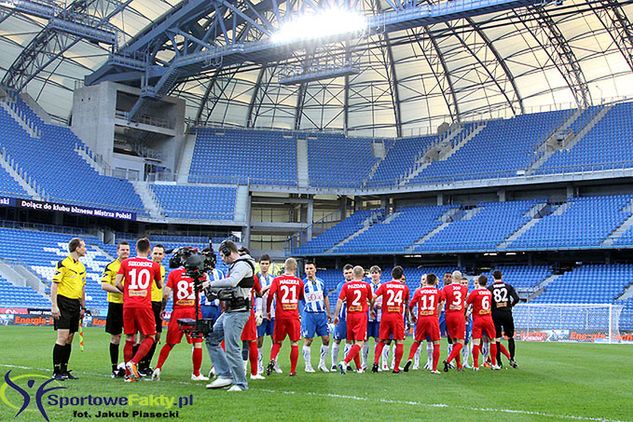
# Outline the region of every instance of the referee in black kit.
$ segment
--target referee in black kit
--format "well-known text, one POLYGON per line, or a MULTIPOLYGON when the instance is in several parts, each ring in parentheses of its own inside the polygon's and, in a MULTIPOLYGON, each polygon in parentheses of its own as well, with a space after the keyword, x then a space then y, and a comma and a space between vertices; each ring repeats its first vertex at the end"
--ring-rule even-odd
POLYGON ((84 317, 85 305, 85 294, 86 272, 85 266, 78 259, 86 255, 86 244, 81 238, 72 238, 68 245, 69 255, 57 263, 51 286, 52 315, 54 319, 54 328, 57 332, 57 337, 53 351, 53 378, 57 380, 76 379, 68 369, 68 365, 74 333, 78 331, 80 320, 84 317))

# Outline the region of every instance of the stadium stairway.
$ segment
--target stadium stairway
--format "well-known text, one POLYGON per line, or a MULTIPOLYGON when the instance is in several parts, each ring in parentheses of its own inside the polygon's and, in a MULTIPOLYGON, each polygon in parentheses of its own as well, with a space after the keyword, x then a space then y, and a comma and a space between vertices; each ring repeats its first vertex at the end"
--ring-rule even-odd
POLYGON ((524 225, 518 229, 511 235, 498 245, 498 249, 506 249, 513 241, 517 239, 526 232, 539 222, 544 215, 547 215, 547 210, 549 206, 547 202, 535 204, 525 215, 532 218, 524 225))
POLYGON ((87 146, 78 144, 76 144, 74 150, 84 161, 98 173, 101 175, 106 175, 105 169, 99 164, 95 160, 90 153, 90 151, 87 146))
POLYGON ((8 158, 10 160, 9 156, 4 151, 0 150, 0 165, 18 184, 29 196, 33 198, 38 200, 42 200, 42 198, 38 192, 37 192, 35 187, 30 184, 21 174, 26 174, 19 167, 17 163, 13 162, 13 167, 7 159, 8 158))
POLYGON ((546 287, 550 284, 554 282, 559 278, 563 276, 563 274, 552 274, 543 280, 527 292, 528 293, 525 299, 529 301, 532 301, 539 297, 544 291, 546 287))
POLYGON ((193 159, 193 155, 195 147, 196 141, 196 134, 187 134, 185 137, 185 144, 178 164, 177 171, 177 183, 187 183, 193 159))
POLYGON ((632 214, 618 227, 603 241, 602 246, 611 246, 626 233, 633 227, 633 199, 622 211, 627 212, 632 214))
POLYGON ((369 217, 362 221, 362 227, 358 230, 337 243, 331 248, 326 251, 326 253, 330 253, 334 252, 339 248, 361 235, 367 231, 375 224, 382 222, 383 224, 387 224, 398 216, 399 212, 395 212, 383 219, 384 215, 382 212, 372 212, 369 217))
POLYGON ((137 181, 139 182, 131 182, 134 188, 134 190, 140 198, 142 203, 144 207, 152 218, 157 219, 164 219, 165 217, 163 213, 159 202, 155 195, 150 188, 147 182, 137 181))
POLYGON ((309 179, 309 172, 308 149, 308 143, 306 137, 297 137, 296 141, 297 165, 297 178, 299 187, 308 187, 310 182, 309 179))
POLYGON ((451 222, 455 221, 458 217, 462 210, 459 208, 451 208, 442 215, 439 219, 441 222, 441 224, 433 229, 417 240, 410 246, 406 248, 406 252, 410 253, 415 251, 416 248, 424 243, 445 229, 449 226, 451 222))
POLYGON ((239 221, 248 222, 249 218, 247 215, 247 211, 249 204, 250 199, 248 186, 244 185, 240 185, 237 189, 235 202, 234 215, 234 220, 239 221))
POLYGON ((15 100, 9 96, 0 101, 0 105, 9 115, 12 118, 18 123, 23 130, 29 134, 33 138, 38 140, 41 136, 41 131, 37 124, 32 120, 24 113, 20 109, 17 104, 15 100))
POLYGON ((630 285, 625 288, 623 293, 615 300, 619 301, 625 301, 633 298, 633 283, 630 284, 630 285))

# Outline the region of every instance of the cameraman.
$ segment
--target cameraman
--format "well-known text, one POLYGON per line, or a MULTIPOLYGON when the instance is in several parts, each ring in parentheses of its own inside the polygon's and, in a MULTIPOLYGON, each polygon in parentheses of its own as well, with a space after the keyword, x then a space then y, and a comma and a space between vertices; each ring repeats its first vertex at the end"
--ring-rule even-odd
POLYGON ((219 250, 222 260, 229 266, 228 277, 215 281, 202 283, 208 297, 216 295, 224 302, 225 312, 219 316, 213 327, 213 331, 207 338, 207 344, 218 378, 208 385, 207 388, 214 389, 227 387, 233 385, 229 390, 237 392, 244 391, 248 388, 242 358, 242 348, 241 335, 244 327, 250 315, 251 303, 251 290, 254 284, 255 262, 253 258, 247 254, 240 256, 236 244, 228 239, 221 243, 219 250), (220 343, 224 339, 226 351, 221 350, 220 343))

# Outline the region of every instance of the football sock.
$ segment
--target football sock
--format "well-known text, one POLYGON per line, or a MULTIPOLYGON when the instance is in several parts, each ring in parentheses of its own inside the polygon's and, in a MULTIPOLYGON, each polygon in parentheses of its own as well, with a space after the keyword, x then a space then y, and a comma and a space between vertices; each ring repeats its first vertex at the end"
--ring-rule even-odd
POLYGON ((497 364, 497 346, 495 342, 490 342, 490 351, 489 355, 493 366, 497 364))
POLYGON ((415 340, 411 347, 408 359, 410 360, 413 359, 419 349, 420 343, 416 341, 415 340))
POLYGON ((472 350, 473 356, 473 363, 475 368, 477 368, 479 367, 479 363, 480 345, 473 345, 473 352, 472 350))
POLYGON ((332 364, 333 366, 337 364, 339 362, 337 361, 338 357, 339 347, 340 347, 338 343, 334 343, 332 346, 331 353, 331 358, 332 364))
POLYGON ((307 367, 311 367, 311 347, 307 346, 304 345, 302 348, 302 353, 304 360, 305 366, 307 367))
POLYGON ((404 351, 404 345, 401 343, 397 343, 395 349, 395 359, 394 370, 399 371, 400 363, 401 362, 404 351))
POLYGON ((510 354, 503 344, 500 342, 497 343, 498 353, 499 356, 499 353, 503 354, 506 358, 510 360, 512 359, 510 354))
POLYGON ((360 354, 361 349, 359 346, 358 352, 354 357, 354 362, 357 370, 362 368, 361 363, 361 352, 360 354))
POLYGON ((152 346, 146 355, 141 362, 141 367, 144 369, 149 369, 154 354, 157 346, 157 342, 154 342, 152 346))
POLYGON ((299 353, 298 350, 298 345, 291 345, 290 357, 291 367, 290 371, 291 373, 295 373, 298 360, 299 353))
POLYGON ((281 347, 281 344, 277 343, 273 343, 271 350, 270 356, 270 360, 276 360, 276 359, 281 347))
POLYGON ((66 344, 64 347, 62 359, 62 372, 66 372, 68 368, 68 364, 71 352, 72 344, 66 344))
POLYGON ((117 369, 119 356, 119 344, 110 343, 109 346, 109 350, 112 368, 113 372, 117 369))
POLYGON ((419 366, 420 360, 421 350, 418 345, 418 347, 414 355, 413 360, 414 358, 414 363, 416 367, 419 366))
POLYGON ((242 360, 244 361, 248 361, 249 359, 249 343, 251 342, 243 341, 242 342, 242 360))
POLYGON ((508 341, 508 347, 511 360, 512 359, 514 359, 515 355, 515 342, 514 338, 509 338, 508 341))
MULTIPOLYGON (((257 375, 258 371, 258 357, 259 355, 256 341, 253 341, 249 342, 249 358, 251 369, 251 375, 257 375)), ((201 357, 200 359, 202 359, 202 354, 201 357)))
POLYGON ((259 347, 258 350, 258 369, 261 373, 263 370, 263 356, 262 347, 259 347))
POLYGON ((53 365, 54 373, 57 374, 61 373, 61 367, 64 349, 64 346, 55 343, 53 350, 53 365))
POLYGON ((376 366, 379 362, 379 360, 385 346, 385 343, 381 342, 378 342, 378 343, 376 346, 374 358, 374 364, 376 364, 376 366))
POLYGON ((140 344, 136 343, 134 343, 132 349, 132 355, 135 355, 137 352, 140 344))
POLYGON ((435 348, 433 343, 427 341, 426 348, 427 346, 427 363, 432 364, 433 360, 433 356, 435 348))
POLYGON ((134 339, 130 339, 132 340, 126 340, 124 347, 124 360, 126 363, 130 361, 134 355, 134 339))
POLYGON ((344 356, 348 356, 347 355, 349 352, 351 345, 346 343, 346 344, 344 348, 344 356))
POLYGON ((353 360, 357 355, 361 347, 356 344, 354 344, 349 348, 349 352, 345 355, 344 362, 347 364, 353 360))
POLYGON ((156 368, 161 369, 169 354, 173 347, 173 345, 167 344, 165 344, 161 349, 159 353, 159 356, 156 368))
POLYGON ((462 347, 463 346, 459 343, 455 343, 457 344, 454 344, 450 353, 447 359, 448 364, 449 363, 454 359, 458 358, 459 355, 462 347))
POLYGON ((465 344, 463 348, 462 347, 461 355, 462 361, 464 365, 468 363, 469 351, 469 344, 465 344))
POLYGON ((367 361, 369 352, 369 345, 368 341, 364 343, 362 350, 362 365, 365 366, 367 365, 367 361))
POLYGON ((440 354, 440 345, 438 344, 434 344, 433 347, 433 371, 436 371, 439 362, 440 354))
POLYGON ((192 352, 193 374, 193 375, 198 376, 200 375, 200 370, 202 363, 202 348, 198 348, 194 347, 192 352))
POLYGON ((132 359, 131 361, 134 363, 138 363, 149 351, 154 343, 154 339, 150 337, 146 337, 140 344, 136 353, 132 359))
POLYGON ((382 355, 382 363, 383 367, 388 367, 388 363, 390 347, 386 345, 383 350, 382 355))
POLYGON ((329 346, 322 345, 320 349, 320 357, 319 366, 324 366, 326 361, 327 351, 328 353, 329 346))

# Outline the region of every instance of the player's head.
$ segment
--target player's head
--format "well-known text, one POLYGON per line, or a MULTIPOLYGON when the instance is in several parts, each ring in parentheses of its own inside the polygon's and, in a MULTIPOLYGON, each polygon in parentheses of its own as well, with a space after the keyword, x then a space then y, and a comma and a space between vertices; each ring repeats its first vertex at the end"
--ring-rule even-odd
POLYGON ((427 274, 422 274, 421 278, 420 279, 420 286, 424 286, 426 283, 427 278, 427 274))
POLYGON ((370 267, 370 274, 371 278, 374 283, 378 283, 380 280, 380 276, 381 278, 382 271, 380 267, 376 265, 374 265, 370 267))
POLYGON ((452 278, 451 276, 452 281, 450 282, 457 284, 461 283, 461 280, 463 276, 461 272, 457 270, 452 273, 452 278))
POLYGON ((435 286, 437 283, 438 279, 436 275, 431 273, 426 275, 426 285, 431 286, 435 286))
POLYGON ((353 269, 354 267, 350 264, 346 264, 343 268, 343 274, 346 281, 351 281, 353 278, 353 269))
POLYGON ((391 274, 393 279, 401 281, 403 277, 404 273, 404 271, 402 267, 400 266, 395 266, 392 270, 391 274))
POLYGON ((128 258, 130 255, 130 247, 129 242, 125 241, 120 241, 117 245, 117 258, 121 261, 128 258))
POLYGON ((462 286, 468 287, 469 283, 468 278, 464 277, 462 277, 461 282, 460 282, 462 286))
POLYGON ((353 278, 356 280, 362 280, 365 274, 365 271, 363 267, 358 265, 353 267, 353 278))
POLYGON ((163 245, 161 244, 156 244, 152 249, 152 259, 153 261, 158 263, 162 263, 165 253, 165 249, 163 245))
POLYGON ((69 241, 68 246, 68 250, 70 254, 74 253, 78 256, 76 257, 81 257, 85 256, 86 252, 86 247, 85 243, 82 239, 78 238, 73 238, 69 241))
POLYGON ((260 258, 259 263, 260 267, 260 271, 264 274, 267 274, 269 270, 271 262, 270 256, 267 254, 263 254, 260 258))
POLYGON ((495 270, 492 274, 494 280, 497 281, 501 281, 502 279, 502 272, 499 270, 495 270))
POLYGON ((296 274, 297 268, 297 262, 295 258, 290 257, 289 259, 288 257, 284 263, 284 268, 286 273, 292 275, 296 274))
POLYGON ((150 250, 150 242, 148 238, 144 237, 137 240, 136 245, 136 250, 138 254, 139 255, 143 256, 147 256, 149 254, 150 250))
POLYGON ((243 246, 238 249, 238 253, 240 256, 249 255, 250 255, 250 250, 247 248, 243 246))
POLYGON ((316 264, 312 261, 307 261, 304 265, 304 270, 308 279, 314 279, 316 274, 316 264))
POLYGON ((478 286, 483 287, 484 287, 487 285, 488 279, 485 275, 481 275, 477 278, 477 282, 478 286))
POLYGON ((447 285, 451 284, 452 280, 452 273, 448 272, 445 272, 443 276, 443 281, 445 285, 447 285))

